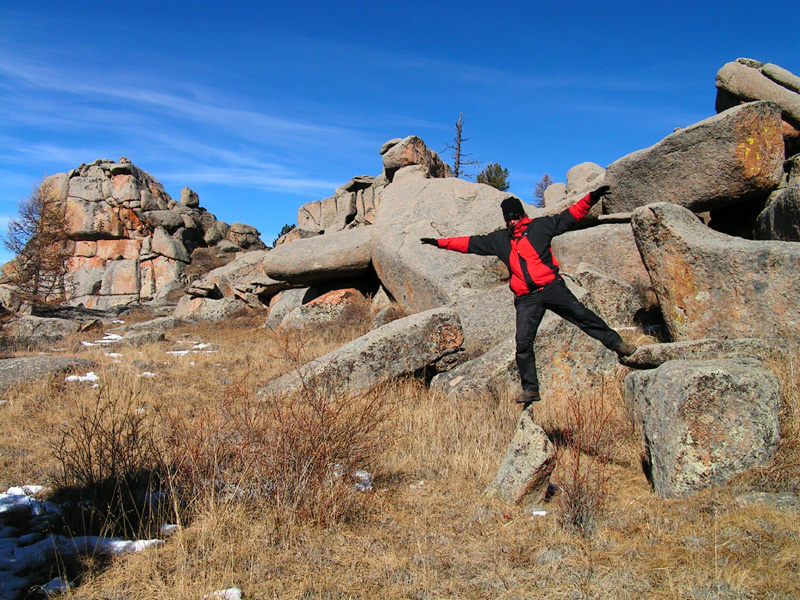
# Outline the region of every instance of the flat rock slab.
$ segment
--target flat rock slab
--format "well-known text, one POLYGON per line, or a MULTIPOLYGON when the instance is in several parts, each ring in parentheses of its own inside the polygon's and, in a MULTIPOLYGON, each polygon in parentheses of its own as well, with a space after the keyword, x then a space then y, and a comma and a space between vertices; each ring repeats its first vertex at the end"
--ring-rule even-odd
POLYGON ((714 339, 706 339, 658 344, 641 345, 633 355, 619 359, 622 364, 633 368, 644 369, 655 368, 668 361, 675 360, 702 360, 728 358, 739 356, 753 357, 762 360, 770 359, 775 357, 775 347, 764 340, 752 338, 726 340, 714 339))
POLYGON ((262 265, 265 274, 270 278, 295 284, 310 284, 361 275, 369 270, 371 262, 370 237, 372 227, 358 227, 283 244, 268 252, 264 257, 262 265))
POLYGON ((0 388, 4 388, 27 381, 40 379, 60 373, 82 369, 90 369, 94 367, 94 363, 88 360, 68 357, 20 357, 18 358, 0 359, 0 388))
POLYGON ((354 394, 365 393, 374 387, 395 377, 414 372, 459 349, 464 341, 458 313, 454 309, 441 308, 423 312, 391 322, 271 382, 259 391, 259 396, 281 395, 300 391, 309 386, 323 387, 327 390, 354 394))
POLYGON ((173 329, 183 322, 175 316, 164 316, 146 321, 130 325, 127 329, 128 332, 162 332, 173 329))
POLYGON ((674 133, 650 148, 640 150, 621 158, 609 165, 606 171, 605 183, 611 187, 611 192, 603 198, 603 213, 623 213, 653 202, 669 202, 700 212, 735 204, 751 197, 766 194, 777 187, 783 174, 784 150, 780 109, 775 103, 755 102, 733 108, 674 133))
POLYGON ((24 316, 13 320, 2 329, 6 335, 19 338, 40 338, 43 340, 52 340, 59 339, 78 332, 81 328, 81 322, 68 319, 46 317, 28 316, 24 316))
POLYGON ((484 396, 497 396, 509 389, 518 389, 520 385, 520 379, 515 360, 515 337, 512 332, 508 338, 478 357, 445 372, 436 375, 431 382, 431 389, 446 396, 456 399, 484 396))
POLYGON ((766 464, 774 454, 779 438, 780 382, 759 360, 748 357, 703 361, 681 360, 670 361, 653 370, 631 372, 625 379, 625 396, 642 421, 648 450, 651 459, 653 490, 661 497, 683 497, 714 485, 724 485, 730 478, 751 468, 766 464))
POLYGON ((638 246, 648 271, 667 326, 674 341, 711 338, 756 338, 786 342, 800 335, 800 244, 790 242, 746 240, 710 230, 688 209, 665 203, 657 203, 635 210, 632 222, 638 246))
POLYGON ((495 497, 513 504, 530 504, 542 502, 547 492, 550 478, 556 463, 556 451, 543 429, 533 421, 531 407, 527 407, 522 413, 506 455, 495 477, 484 493, 488 496, 495 497))
POLYGON ((737 496, 736 499, 737 504, 744 506, 756 504, 769 506, 784 512, 800 515, 800 497, 790 492, 777 493, 761 492, 749 492, 737 496))

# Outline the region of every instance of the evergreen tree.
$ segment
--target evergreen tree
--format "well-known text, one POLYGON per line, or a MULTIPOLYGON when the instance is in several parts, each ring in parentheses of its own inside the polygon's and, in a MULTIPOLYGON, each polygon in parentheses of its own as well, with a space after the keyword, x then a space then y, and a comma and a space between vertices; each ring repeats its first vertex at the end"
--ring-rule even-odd
POLYGON ((502 191, 506 191, 509 186, 508 180, 509 176, 509 170, 496 163, 490 163, 485 169, 478 174, 477 178, 477 182, 486 184, 496 188, 502 191))
POLYGON ((288 233, 293 230, 297 226, 294 224, 284 224, 279 233, 277 238, 273 242, 273 248, 277 244, 278 240, 284 235, 288 233))

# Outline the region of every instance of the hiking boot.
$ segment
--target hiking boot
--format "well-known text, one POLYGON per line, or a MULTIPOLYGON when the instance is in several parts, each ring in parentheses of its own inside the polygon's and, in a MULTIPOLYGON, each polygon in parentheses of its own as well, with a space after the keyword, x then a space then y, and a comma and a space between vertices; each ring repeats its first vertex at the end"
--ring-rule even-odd
POLYGON ((541 398, 538 391, 532 390, 524 390, 515 398, 515 402, 519 404, 524 404, 526 405, 532 402, 537 402, 541 400, 541 398))
POLYGON ((614 349, 618 356, 623 357, 631 356, 632 354, 636 352, 637 348, 636 346, 623 341, 614 349))

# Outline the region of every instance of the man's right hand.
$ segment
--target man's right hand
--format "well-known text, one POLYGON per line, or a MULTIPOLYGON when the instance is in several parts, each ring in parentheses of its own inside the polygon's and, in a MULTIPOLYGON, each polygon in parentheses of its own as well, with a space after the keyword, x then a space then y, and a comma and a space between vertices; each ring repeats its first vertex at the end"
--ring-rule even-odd
POLYGON ((438 247, 438 242, 436 239, 432 238, 420 238, 420 243, 425 244, 432 245, 438 247))

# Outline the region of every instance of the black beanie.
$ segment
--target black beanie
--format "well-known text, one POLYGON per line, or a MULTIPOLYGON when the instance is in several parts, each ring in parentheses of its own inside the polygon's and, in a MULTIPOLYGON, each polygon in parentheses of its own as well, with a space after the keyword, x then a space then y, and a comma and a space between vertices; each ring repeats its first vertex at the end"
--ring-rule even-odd
POLYGON ((520 200, 512 195, 502 201, 501 206, 504 218, 507 222, 512 216, 519 218, 524 217, 526 213, 520 200))

